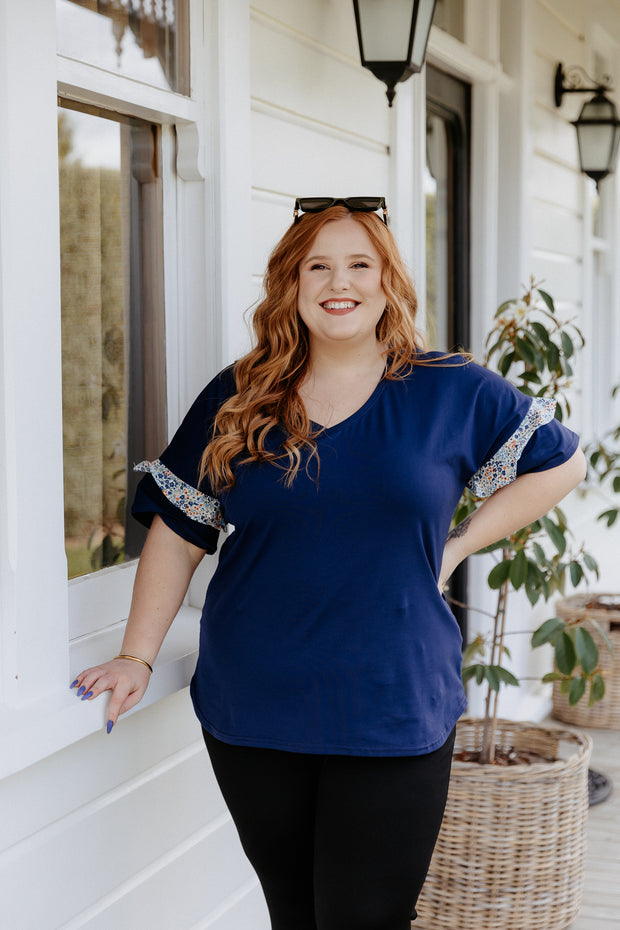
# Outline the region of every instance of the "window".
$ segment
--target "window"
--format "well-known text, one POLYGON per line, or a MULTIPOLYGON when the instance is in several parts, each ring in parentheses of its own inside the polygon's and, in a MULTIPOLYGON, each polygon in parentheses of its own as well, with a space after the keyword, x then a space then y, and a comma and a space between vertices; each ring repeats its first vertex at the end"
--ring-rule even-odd
POLYGON ((57 0, 57 47, 61 54, 162 88, 184 94, 189 94, 189 51, 188 0, 57 0))
POLYGON ((443 351, 461 347, 469 348, 470 277, 469 260, 470 110, 470 86, 463 82, 429 65, 427 69, 427 134, 426 145, 427 159, 425 177, 427 260, 427 326, 430 345, 443 351))
POLYGON ((433 18, 433 24, 442 30, 453 36, 462 42, 464 41, 465 7, 464 0, 437 0, 435 11, 433 18))
MULTIPOLYGON (((431 347, 443 351, 470 347, 469 187, 470 181, 470 85, 427 64, 426 137, 427 162, 424 181, 426 208, 426 316, 428 341, 431 347)), ((464 563, 454 573, 451 583, 451 596, 462 604, 467 603, 467 569, 464 563)), ((467 642, 467 610, 460 606, 452 605, 464 638, 467 642)))
POLYGON ((70 579, 138 556, 144 538, 136 522, 127 518, 136 480, 131 466, 141 459, 155 456, 165 443, 165 375, 161 190, 158 127, 146 123, 97 111, 63 107, 59 109, 59 168, 60 214, 65 545, 70 579))

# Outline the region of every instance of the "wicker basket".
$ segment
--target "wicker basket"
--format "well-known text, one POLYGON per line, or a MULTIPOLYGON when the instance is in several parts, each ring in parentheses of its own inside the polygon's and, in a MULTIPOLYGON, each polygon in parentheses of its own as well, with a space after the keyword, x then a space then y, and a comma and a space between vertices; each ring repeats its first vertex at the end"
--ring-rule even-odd
POLYGON ((586 699, 571 707, 568 701, 568 696, 561 693, 559 683, 554 683, 553 694, 553 716, 562 721, 578 726, 600 728, 620 729, 620 594, 578 594, 559 601, 556 605, 557 616, 566 620, 576 620, 587 617, 594 619, 607 634, 614 648, 614 655, 610 653, 603 639, 594 627, 588 627, 594 638, 600 652, 600 665, 603 671, 605 682, 605 695, 603 699, 590 707, 586 699))
MULTIPOLYGON (((562 930, 576 917, 581 904, 585 851, 585 833, 588 808, 587 773, 592 744, 588 735, 559 728, 499 720, 496 744, 536 752, 558 761, 505 767, 454 761, 447 807, 429 872, 417 906, 419 918, 412 925, 417 930, 562 930)), ((458 725, 455 749, 480 750, 483 724, 480 719, 464 719, 458 725)))

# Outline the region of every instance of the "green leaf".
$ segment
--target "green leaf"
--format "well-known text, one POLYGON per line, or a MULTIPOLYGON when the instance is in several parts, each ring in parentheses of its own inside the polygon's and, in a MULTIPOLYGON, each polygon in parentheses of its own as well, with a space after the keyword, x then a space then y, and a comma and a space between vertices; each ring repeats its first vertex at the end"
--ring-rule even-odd
POLYGON ((558 672, 551 672, 544 675, 542 679, 542 683, 552 683, 552 682, 564 680, 564 676, 558 672))
POLYGON ((532 584, 526 581, 526 595, 531 605, 531 606, 535 606, 543 593, 541 587, 537 584, 532 584))
POLYGON ((498 369, 504 378, 507 377, 508 372, 514 360, 515 356, 515 352, 509 352, 502 357, 498 365, 498 369))
POLYGON ((589 702, 587 703, 591 706, 602 699, 605 694, 605 683, 601 674, 597 674, 592 681, 590 691, 589 702))
POLYGON ((480 664, 476 666, 476 682, 479 686, 484 679, 486 670, 486 666, 480 664))
POLYGON ((538 292, 541 297, 547 306, 550 312, 555 315, 555 309, 553 299, 547 292, 539 288, 538 287, 538 292))
POLYGON ((579 677, 572 680, 569 691, 569 705, 572 706, 576 705, 583 696, 585 692, 586 682, 585 678, 579 677))
POLYGON ((596 629, 603 639, 606 645, 609 652, 613 657, 614 653, 614 648, 606 630, 597 621, 590 617, 588 618, 591 625, 596 629))
POLYGON ((584 562, 587 568, 591 571, 596 573, 598 578, 598 564, 592 555, 588 553, 584 553, 583 556, 584 562))
POLYGON ((541 385, 541 380, 539 375, 537 372, 529 371, 524 371, 521 375, 522 380, 526 381, 527 383, 541 385))
POLYGON ((540 566, 545 566, 547 562, 546 556, 544 550, 540 544, 536 542, 533 543, 533 548, 537 561, 540 566))
POLYGON ((572 341, 566 331, 562 331, 561 336, 562 347, 565 357, 569 358, 573 355, 574 351, 574 346, 572 341))
POLYGON ((507 300, 502 303, 498 308, 495 314, 496 318, 502 315, 507 309, 514 301, 512 300, 507 300))
POLYGON ((620 475, 616 475, 618 476, 615 476, 612 483, 614 493, 620 493, 620 475))
POLYGON ((546 516, 541 518, 542 526, 547 533, 560 555, 563 555, 566 549, 566 540, 560 528, 546 516))
POLYGON ((538 647, 546 643, 555 643, 558 636, 565 628, 565 622, 559 618, 551 618, 543 623, 532 635, 531 644, 534 648, 538 647))
POLYGON ((491 689, 495 691, 499 691, 500 685, 500 681, 496 666, 487 666, 485 670, 485 677, 488 682, 491 689))
POLYGON ((526 579, 527 573, 527 562, 524 550, 521 549, 516 555, 510 564, 510 581, 516 591, 522 586, 526 579))
POLYGON ((561 694, 565 695, 569 692, 572 680, 572 678, 568 677, 561 681, 560 686, 560 690, 561 694))
POLYGON ((565 631, 560 634, 555 644, 555 660, 559 671, 567 675, 572 674, 576 663, 576 657, 574 645, 572 639, 568 633, 565 631))
POLYGON ((597 520, 607 519, 607 527, 611 527, 615 522, 618 516, 618 509, 612 509, 605 511, 598 515, 597 520))
POLYGON ((495 590, 498 589, 509 579, 511 564, 509 560, 502 560, 491 570, 488 576, 488 584, 490 588, 495 590))
POLYGON ((575 630, 574 643, 577 658, 585 674, 589 675, 594 671, 598 664, 599 658, 599 650, 591 634, 584 627, 579 627, 575 630))
POLYGON ((476 673, 477 666, 473 666, 463 667, 462 672, 462 680, 465 685, 476 673))
POLYGON ((479 635, 470 643, 469 643, 464 652, 462 660, 464 667, 468 667, 476 656, 484 656, 485 650, 485 646, 484 639, 479 635))
POLYGON ((536 334, 540 342, 547 348, 550 344, 550 337, 548 331, 542 323, 534 321, 530 324, 532 329, 536 334))
POLYGON ((494 551, 508 547, 510 543, 508 539, 502 539, 497 542, 490 545, 482 549, 478 550, 476 554, 490 553, 494 551))
POLYGON ((555 371, 561 374, 560 355, 558 347, 552 342, 547 352, 547 364, 550 371, 555 371))
POLYGON ((577 587, 582 579, 584 574, 582 566, 576 561, 572 560, 569 566, 571 581, 574 587, 577 587))
POLYGON ((529 365, 535 365, 535 355, 534 351, 528 342, 522 338, 516 338, 516 349, 522 360, 529 365))
POLYGON ((511 672, 504 668, 500 666, 493 666, 497 674, 500 681, 508 685, 519 686, 519 681, 511 672))

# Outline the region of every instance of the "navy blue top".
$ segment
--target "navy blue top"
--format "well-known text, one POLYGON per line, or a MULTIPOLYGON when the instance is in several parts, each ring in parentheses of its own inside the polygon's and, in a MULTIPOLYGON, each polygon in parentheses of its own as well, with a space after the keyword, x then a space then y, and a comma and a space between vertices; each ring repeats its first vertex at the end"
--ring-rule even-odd
POLYGON ((444 544, 456 505, 467 482, 481 497, 513 479, 516 473, 548 469, 568 459, 578 446, 578 437, 553 418, 553 402, 530 400, 499 376, 475 364, 456 364, 416 366, 404 380, 382 380, 359 410, 317 437, 321 471, 301 468, 291 488, 284 486, 282 469, 272 464, 250 464, 236 468, 236 484, 214 501, 209 488, 202 485, 204 509, 196 499, 197 468, 217 408, 236 389, 231 368, 221 373, 200 394, 161 459, 141 467, 152 472, 141 480, 134 503, 133 514, 147 526, 156 512, 182 537, 213 553, 219 532, 213 525, 230 524, 202 612, 199 658, 190 689, 197 716, 205 729, 224 742, 302 752, 386 756, 428 753, 442 745, 466 705, 461 678, 461 635, 455 619, 437 586, 444 544))

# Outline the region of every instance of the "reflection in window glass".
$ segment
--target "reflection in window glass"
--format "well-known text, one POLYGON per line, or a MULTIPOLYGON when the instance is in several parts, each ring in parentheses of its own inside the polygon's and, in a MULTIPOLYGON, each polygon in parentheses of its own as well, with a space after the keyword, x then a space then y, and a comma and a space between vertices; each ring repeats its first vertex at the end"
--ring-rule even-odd
POLYGON ((448 145, 445 121, 439 116, 427 114, 426 149, 427 155, 424 178, 426 213, 426 334, 429 347, 444 351, 449 348, 449 224, 448 201, 449 194, 448 159, 448 145))
POLYGON ((144 397, 153 395, 144 368, 150 362, 150 379, 163 379, 161 356, 162 329, 161 284, 156 268, 161 268, 159 237, 144 233, 144 211, 148 210, 152 225, 161 225, 161 214, 150 212, 159 187, 153 173, 155 137, 151 125, 116 121, 65 108, 59 110, 59 171, 60 211, 65 531, 69 578, 126 560, 138 554, 142 542, 125 516, 134 481, 131 466, 144 455, 146 443, 156 449, 162 444, 164 407, 159 410, 159 423, 150 427, 151 437, 147 435, 144 397), (141 340, 144 322, 154 321, 147 338, 157 346, 151 359, 141 340), (145 315, 143 277, 145 267, 150 269, 149 306, 145 315))
POLYGON ((453 36, 462 42, 464 41, 464 29, 465 19, 464 0, 437 0, 433 20, 434 25, 453 36))
POLYGON ((56 0, 57 20, 57 47, 61 54, 140 80, 158 87, 189 95, 189 39, 188 0, 56 0))

